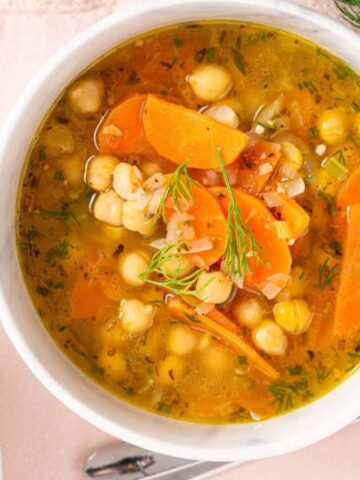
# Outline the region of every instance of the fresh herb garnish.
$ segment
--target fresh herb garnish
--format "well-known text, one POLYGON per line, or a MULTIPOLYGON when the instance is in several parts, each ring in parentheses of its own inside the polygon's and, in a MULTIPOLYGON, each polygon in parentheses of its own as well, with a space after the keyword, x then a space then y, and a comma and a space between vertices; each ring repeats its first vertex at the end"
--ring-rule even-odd
POLYGON ((308 389, 308 383, 305 379, 301 381, 292 383, 278 383, 274 384, 269 387, 269 391, 272 395, 274 397, 274 401, 277 405, 277 413, 288 410, 293 407, 294 403, 294 396, 308 396, 307 394, 311 395, 310 392, 306 392, 308 389))
POLYGON ((312 93, 314 93, 318 91, 318 90, 315 85, 314 85, 312 81, 305 81, 301 82, 297 85, 300 90, 307 89, 312 93))
POLYGON ((321 383, 328 378, 332 371, 332 368, 328 368, 326 367, 321 363, 319 368, 316 370, 316 374, 317 382, 320 383, 321 383))
POLYGON ((247 358, 244 356, 237 356, 237 363, 240 365, 247 365, 248 363, 247 358))
POLYGON ((238 50, 240 50, 242 42, 241 36, 239 35, 238 35, 235 42, 235 48, 238 50))
POLYGON ((235 48, 231 48, 231 52, 234 63, 238 70, 244 75, 246 75, 246 69, 244 56, 236 49, 235 48))
POLYGON ((56 218, 61 219, 66 221, 70 219, 74 221, 79 228, 81 225, 78 219, 75 214, 69 207, 65 206, 64 206, 59 210, 54 210, 40 209, 39 212, 42 217, 47 218, 56 218))
POLYGON ((352 71, 346 67, 340 64, 337 64, 333 69, 334 72, 338 79, 342 80, 349 76, 349 73, 352 71))
POLYGON ((328 258, 327 257, 319 267, 319 288, 323 290, 326 287, 331 286, 332 283, 335 277, 339 272, 339 268, 340 268, 339 264, 336 264, 330 267, 328 258))
POLYGON ((136 71, 132 70, 129 75, 126 81, 125 80, 125 85, 135 85, 139 83, 140 82, 140 78, 137 75, 136 71))
POLYGON ((175 46, 179 48, 179 47, 183 46, 183 41, 178 38, 174 38, 173 41, 175 45, 175 46))
POLYGON ((224 255, 224 264, 223 269, 225 274, 229 274, 235 282, 246 276, 252 270, 247 259, 254 258, 257 264, 263 263, 266 258, 266 256, 262 248, 256 240, 245 221, 236 201, 224 163, 220 148, 216 148, 216 154, 220 169, 222 173, 227 190, 229 199, 227 223, 226 228, 226 245, 224 255))
POLYGON ((56 170, 54 173, 53 180, 60 181, 64 181, 65 179, 65 175, 63 171, 61 170, 56 170))
POLYGON ((188 172, 187 167, 188 162, 185 161, 174 171, 172 175, 168 177, 164 190, 160 199, 158 210, 158 214, 165 218, 166 206, 167 199, 171 197, 174 206, 179 212, 183 212, 182 202, 186 204, 190 204, 193 202, 193 198, 191 190, 192 185, 198 186, 197 182, 191 178, 188 172))
POLYGON ((91 369, 93 374, 96 376, 102 376, 104 373, 104 368, 100 367, 96 365, 92 365, 92 369, 91 369))
POLYGON ((360 113, 360 107, 359 103, 357 103, 354 99, 352 103, 351 104, 351 105, 354 111, 358 113, 359 111, 360 113))
POLYGON ((308 128, 308 133, 310 137, 317 137, 319 134, 318 130, 315 126, 308 128))
POLYGON ((69 252, 70 242, 69 242, 65 240, 59 240, 53 247, 49 249, 46 255, 46 259, 49 263, 50 262, 55 258, 57 258, 61 260, 66 260, 69 256, 69 252))
POLYGON ((185 241, 168 245, 157 251, 152 258, 149 267, 138 277, 150 284, 163 288, 185 300, 188 304, 193 305, 192 299, 202 300, 199 294, 206 285, 196 290, 196 284, 203 270, 198 269, 182 277, 184 270, 180 263, 177 271, 171 273, 171 277, 166 271, 166 265, 169 262, 178 262, 178 255, 182 253, 186 247, 185 241))
POLYGON ((161 402, 158 403, 156 410, 159 412, 166 413, 170 413, 171 409, 171 406, 166 404, 161 401, 161 402))
POLYGON ((302 367, 300 366, 296 366, 294 367, 290 367, 288 368, 288 372, 290 376, 297 376, 302 374, 302 367))
POLYGON ((330 216, 334 218, 336 215, 336 206, 334 198, 323 190, 319 190, 317 193, 318 196, 323 199, 326 204, 328 213, 330 216))
POLYGON ((216 48, 214 47, 207 49, 206 58, 208 62, 209 60, 209 62, 213 60, 215 56, 216 52, 216 48))

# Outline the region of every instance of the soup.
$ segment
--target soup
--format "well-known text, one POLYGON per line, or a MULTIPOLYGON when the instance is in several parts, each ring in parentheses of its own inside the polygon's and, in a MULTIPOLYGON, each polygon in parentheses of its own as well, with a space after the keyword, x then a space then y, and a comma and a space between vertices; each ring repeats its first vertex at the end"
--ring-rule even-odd
POLYGON ((26 283, 40 318, 63 352, 95 381, 118 396, 142 408, 178 419, 212 423, 259 421, 303 405, 325 393, 357 368, 360 357, 360 276, 358 259, 360 222, 360 78, 348 66, 321 49, 295 36, 250 24, 207 22, 178 25, 144 35, 121 45, 95 63, 66 89, 48 114, 31 147, 23 175, 18 204, 18 249, 26 283))

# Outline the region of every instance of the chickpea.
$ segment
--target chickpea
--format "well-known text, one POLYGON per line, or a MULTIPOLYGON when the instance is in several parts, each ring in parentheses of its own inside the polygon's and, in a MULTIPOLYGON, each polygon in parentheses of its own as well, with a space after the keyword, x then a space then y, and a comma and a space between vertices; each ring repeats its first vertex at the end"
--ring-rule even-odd
POLYGON ((264 308, 262 302, 257 298, 249 298, 236 302, 233 308, 233 312, 237 321, 238 321, 240 325, 252 328, 254 327, 262 321, 264 313, 264 308))
POLYGON ((303 159, 302 155, 300 151, 296 146, 289 142, 283 142, 281 145, 281 156, 283 163, 289 166, 292 170, 297 171, 301 168, 303 163, 303 159))
POLYGON ((112 321, 105 324, 102 324, 97 333, 97 337, 100 343, 103 345, 104 349, 113 350, 117 349, 123 345, 127 342, 127 336, 125 332, 121 326, 118 322, 118 320, 114 322, 113 318, 112 321))
POLYGON ((91 115, 96 113, 100 108, 104 97, 105 91, 104 84, 100 78, 90 77, 85 77, 75 81, 69 88, 66 95, 67 101, 70 107, 75 113, 83 115, 91 115))
POLYGON ((170 384, 184 377, 186 373, 186 367, 184 359, 182 357, 175 355, 169 355, 158 365, 158 371, 160 379, 166 384, 170 384))
POLYGON ((66 125, 58 124, 46 130, 42 137, 42 143, 44 144, 45 148, 46 155, 50 157, 56 157, 63 154, 72 154, 75 150, 75 140, 71 131, 66 125))
POLYGON ((126 163, 122 162, 117 165, 113 171, 113 188, 121 197, 125 199, 129 199, 131 194, 135 192, 136 190, 144 180, 143 175, 140 169, 133 165, 126 163))
POLYGON ((60 167, 64 174, 65 180, 70 188, 80 188, 84 183, 84 163, 78 154, 72 154, 70 155, 64 155, 59 159, 60 167))
POLYGON ((137 206, 136 201, 132 200, 126 200, 123 206, 123 213, 122 220, 124 225, 128 230, 138 232, 144 236, 150 236, 156 233, 159 226, 159 222, 155 222, 153 218, 146 218, 146 209, 144 208, 139 209, 137 206))
POLYGON ((222 375, 232 370, 234 366, 233 358, 228 349, 220 345, 213 341, 211 341, 210 345, 204 352, 201 358, 201 363, 206 372, 212 376, 215 375, 222 375))
POLYGON ((258 348, 268 354, 273 355, 281 355, 285 353, 287 346, 287 339, 281 327, 271 320, 264 320, 252 333, 252 337, 255 344, 258 348))
POLYGON ((146 251, 142 250, 139 250, 131 252, 122 254, 120 258, 118 267, 121 275, 124 281, 129 285, 137 287, 144 285, 145 283, 139 276, 149 267, 150 263, 150 255, 146 251))
POLYGON ((235 111, 230 107, 226 105, 213 105, 205 110, 205 114, 224 124, 228 125, 230 127, 234 128, 238 128, 239 124, 239 119, 235 111))
POLYGON ((317 122, 317 126, 319 131, 319 135, 326 144, 331 145, 335 145, 341 143, 347 139, 349 126, 348 122, 348 118, 342 110, 338 109, 330 109, 322 112, 319 117, 317 122))
POLYGON ((153 305, 147 304, 137 299, 130 299, 123 302, 120 307, 120 318, 122 322, 123 328, 129 333, 140 333, 152 327, 154 318, 156 313, 156 309, 153 305))
POLYGON ((232 288, 232 282, 230 278, 226 276, 220 271, 214 272, 204 272, 200 275, 196 285, 199 295, 204 302, 217 304, 222 303, 227 300, 230 295, 232 288))
POLYGON ((110 355, 108 353, 106 350, 102 350, 102 351, 98 353, 98 363, 103 369, 104 367, 105 372, 112 380, 116 382, 122 380, 126 377, 127 373, 127 366, 126 361, 123 356, 120 352, 116 351, 110 355))
POLYGON ((191 261, 187 255, 174 255, 168 260, 163 263, 160 268, 161 270, 166 276, 174 278, 182 278, 186 276, 192 272, 195 268, 194 264, 191 261))
POLYGON ((196 345, 196 336, 189 328, 184 325, 174 325, 170 330, 167 339, 167 346, 169 351, 174 354, 178 355, 183 356, 187 355, 193 351, 196 345))
POLYGON ((230 72, 223 66, 213 64, 198 67, 189 75, 188 80, 195 95, 200 99, 204 101, 213 102, 219 101, 224 98, 230 91, 233 85, 233 81, 230 72))
POLYGON ((122 226, 122 212, 124 201, 112 190, 106 192, 100 193, 96 199, 93 206, 93 213, 95 217, 99 220, 114 226, 118 227, 122 226))
POLYGON ((117 158, 113 156, 97 155, 89 159, 86 168, 86 182, 90 188, 100 192, 107 190, 111 187, 112 183, 113 175, 115 167, 117 166, 119 162, 117 158))
POLYGON ((304 332, 309 328, 312 318, 308 305, 303 299, 293 299, 277 303, 274 307, 273 311, 276 322, 286 331, 291 334, 300 334, 304 332))
POLYGON ((147 177, 151 177, 157 173, 161 173, 161 169, 157 162, 153 162, 149 161, 141 164, 141 169, 147 177))

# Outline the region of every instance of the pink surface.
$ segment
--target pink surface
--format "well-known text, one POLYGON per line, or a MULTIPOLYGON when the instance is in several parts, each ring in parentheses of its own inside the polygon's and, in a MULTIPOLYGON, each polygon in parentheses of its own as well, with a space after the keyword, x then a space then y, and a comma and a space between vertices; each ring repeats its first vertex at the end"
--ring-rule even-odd
MULTIPOLYGON (((94 450, 116 440, 94 428, 61 405, 32 375, 17 355, 0 326, 0 442, 3 458, 5 480, 80 480, 86 476, 81 471, 85 458, 94 450)), ((0 49, 1 53, 0 84, 0 127, 5 120, 7 112, 29 79, 44 63, 57 50, 71 37, 104 16, 121 8, 123 4, 135 3, 135 0, 0 0, 0 49)), ((317 445, 292 454, 264 461, 251 462, 235 470, 216 476, 216 480, 229 480, 244 478, 251 480, 304 480, 351 480, 360 478, 360 457, 358 451, 360 439, 360 423, 349 427, 317 445)), ((302 4, 308 5, 336 16, 336 11, 331 2, 322 0, 297 0, 302 4)))

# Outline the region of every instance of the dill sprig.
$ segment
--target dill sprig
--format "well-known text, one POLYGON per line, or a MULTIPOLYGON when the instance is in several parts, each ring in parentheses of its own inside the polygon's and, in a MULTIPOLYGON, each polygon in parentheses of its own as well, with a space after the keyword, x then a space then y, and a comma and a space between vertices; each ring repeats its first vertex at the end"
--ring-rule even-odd
POLYGON ((319 288, 323 290, 326 287, 331 285, 335 277, 339 272, 340 267, 338 263, 332 266, 331 268, 329 264, 328 265, 329 260, 327 257, 319 267, 319 288))
POLYGON ((193 202, 193 198, 191 190, 191 185, 198 185, 197 182, 190 177, 187 167, 188 161, 184 161, 168 178, 164 190, 160 199, 157 215, 165 218, 166 204, 167 199, 171 197, 175 207, 179 212, 183 213, 183 207, 181 203, 191 204, 193 202))
POLYGON ((223 176, 229 199, 228 213, 226 229, 226 245, 224 255, 224 264, 223 269, 225 274, 229 274, 235 282, 244 277, 252 271, 247 258, 255 258, 257 265, 264 262, 266 256, 260 244, 257 242, 245 221, 236 202, 225 165, 223 159, 220 148, 216 148, 216 154, 220 169, 223 176))
POLYGON ((184 268, 179 261, 179 255, 186 250, 186 242, 179 242, 167 245, 155 253, 152 258, 149 267, 139 277, 145 282, 167 290, 175 295, 179 296, 190 305, 195 305, 190 298, 202 300, 199 293, 206 285, 197 290, 196 283, 200 276, 203 270, 199 269, 183 276, 184 268), (172 272, 172 276, 167 272, 166 263, 173 262, 179 262, 178 269, 172 272))
POLYGON ((292 383, 278 383, 274 384, 269 387, 269 391, 274 398, 274 402, 276 403, 277 407, 277 413, 288 410, 292 408, 294 404, 294 395, 304 397, 311 396, 311 392, 308 391, 308 383, 306 379, 301 381, 292 383))

